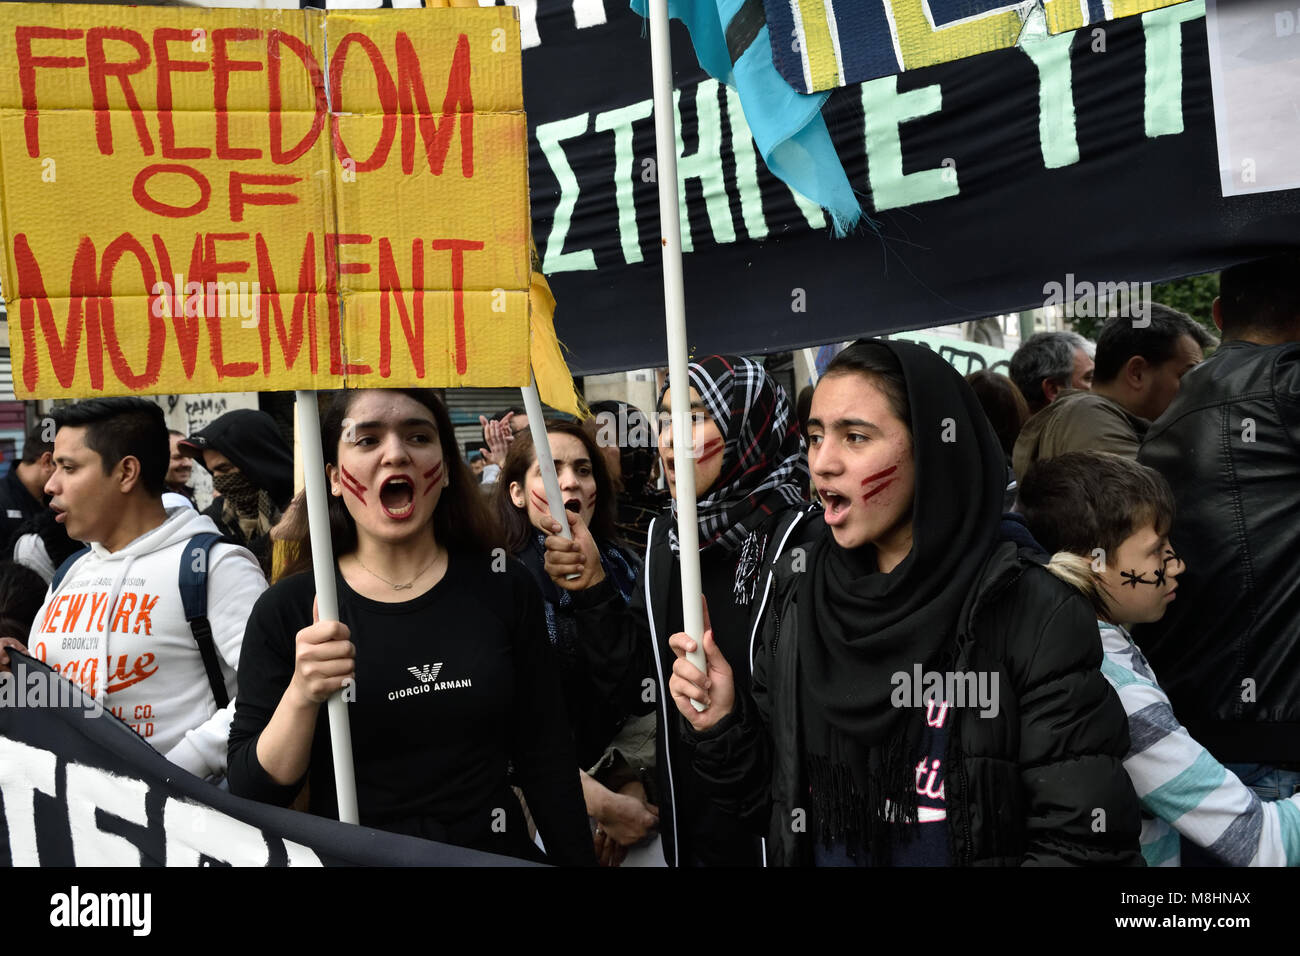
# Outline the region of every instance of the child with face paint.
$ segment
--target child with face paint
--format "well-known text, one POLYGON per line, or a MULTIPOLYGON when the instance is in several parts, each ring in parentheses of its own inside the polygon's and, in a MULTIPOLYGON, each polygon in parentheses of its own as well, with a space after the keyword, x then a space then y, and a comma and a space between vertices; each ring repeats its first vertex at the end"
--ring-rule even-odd
POLYGON ((1126 458, 1098 452, 1073 452, 1034 464, 1021 483, 1018 506, 1032 534, 1054 555, 1046 568, 1084 593, 1095 606, 1105 658, 1101 672, 1116 690, 1128 714, 1133 747, 1123 761, 1143 806, 1141 850, 1149 866, 1178 866, 1185 852, 1190 861, 1236 866, 1300 866, 1300 794, 1259 797, 1192 737, 1176 718, 1167 696, 1129 630, 1134 625, 1159 621, 1177 598, 1179 577, 1186 568, 1168 540, 1176 506, 1169 485, 1159 473, 1126 458))
MULTIPOLYGON (((675 468, 689 466, 695 470, 702 588, 713 627, 736 665, 741 684, 748 682, 752 627, 764 599, 767 572, 776 555, 800 543, 805 507, 799 484, 807 469, 797 421, 789 398, 756 361, 732 356, 711 356, 689 363, 690 394, 677 397, 666 387, 660 397, 659 449, 670 489, 675 494, 675 468), (692 448, 674 449, 668 412, 692 415, 692 448)), ((678 720, 664 690, 673 660, 667 637, 683 627, 675 504, 650 525, 645 564, 628 605, 604 572, 595 542, 579 515, 568 516, 575 539, 565 540, 554 522, 546 542, 546 569, 556 586, 572 592, 579 637, 600 693, 634 714, 656 712, 658 751, 656 766, 661 828, 666 862, 671 866, 761 864, 761 843, 737 814, 720 809, 708 797, 704 782, 693 772, 678 720)))
POLYGON ((394 389, 339 392, 322 423, 340 621, 317 621, 309 546, 301 549, 303 574, 290 572, 269 589, 250 614, 240 666, 241 682, 229 743, 232 793, 286 806, 309 781, 311 812, 337 817, 326 701, 333 692, 355 688, 349 707, 360 824, 499 854, 541 859, 511 783, 521 786, 543 839, 549 863, 592 864, 594 859, 555 656, 547 636, 541 597, 526 568, 500 555, 498 529, 457 447, 451 422, 440 399, 432 391, 394 389))
POLYGON ((792 552, 778 562, 757 639, 748 693, 733 677, 742 668, 707 628, 703 637, 707 674, 684 657, 697 643, 682 633, 670 638, 676 659, 669 687, 693 754, 693 767, 720 806, 742 815, 767 836, 766 863, 779 866, 1126 865, 1137 865, 1138 803, 1120 761, 1129 744, 1123 709, 1097 669, 1101 657, 1088 604, 999 531, 1006 470, 1004 454, 972 390, 938 354, 907 342, 865 342, 852 345, 834 359, 815 388, 808 424, 810 471, 825 510, 806 553, 792 552))
MULTIPOLYGON (((619 866, 630 847, 646 838, 658 823, 657 808, 648 800, 641 772, 654 765, 652 718, 632 718, 624 734, 625 712, 600 697, 591 683, 585 658, 579 646, 571 593, 557 587, 544 570, 544 541, 552 523, 532 434, 523 431, 510 445, 493 494, 496 513, 506 533, 507 549, 529 569, 543 595, 549 637, 561 663, 565 695, 581 773, 580 777, 588 813, 596 822, 595 846, 599 863, 619 866)), ((597 543, 602 569, 625 603, 630 599, 640 563, 621 542, 614 523, 614 494, 604 457, 588 431, 580 425, 561 421, 547 421, 548 438, 565 509, 579 517, 597 543)))

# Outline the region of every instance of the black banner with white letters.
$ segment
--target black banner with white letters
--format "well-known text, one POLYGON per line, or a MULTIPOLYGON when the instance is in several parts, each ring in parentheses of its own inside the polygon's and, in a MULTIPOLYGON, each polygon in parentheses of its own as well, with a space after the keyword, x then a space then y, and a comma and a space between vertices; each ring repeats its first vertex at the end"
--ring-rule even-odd
MULTIPOLYGON (((970 319, 1044 304, 1048 283, 1156 281, 1216 269, 1300 242, 1300 189, 1224 199, 1220 185, 1204 17, 1187 20, 1178 6, 1052 39, 1032 57, 1021 48, 998 51, 837 90, 823 110, 840 157, 867 214, 880 228, 834 240, 819 209, 800 204, 754 153, 736 97, 700 72, 683 26, 672 22, 674 62, 680 99, 686 290, 688 341, 693 352, 763 352, 970 319)), ((665 356, 649 47, 642 21, 618 0, 606 0, 598 23, 599 0, 538 0, 532 47, 525 29, 524 74, 535 242, 558 303, 556 326, 575 374, 665 363, 665 356)), ((1288 55, 1272 38, 1268 55, 1288 55)))

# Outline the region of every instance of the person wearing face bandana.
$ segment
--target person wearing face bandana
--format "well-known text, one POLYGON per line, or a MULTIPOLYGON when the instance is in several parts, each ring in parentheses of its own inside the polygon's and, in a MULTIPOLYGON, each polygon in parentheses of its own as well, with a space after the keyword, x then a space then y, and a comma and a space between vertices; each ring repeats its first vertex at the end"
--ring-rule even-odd
POLYGON ((268 577, 271 571, 271 532, 293 495, 293 458, 275 421, 266 413, 251 409, 239 409, 227 413, 179 444, 180 448, 211 473, 214 488, 220 495, 203 513, 211 517, 223 535, 253 552, 268 577))
MULTIPOLYGON (((689 364, 690 395, 677 397, 666 387, 660 397, 659 450, 670 488, 675 495, 675 468, 690 460, 695 472, 702 591, 713 626, 735 667, 739 684, 748 682, 752 627, 765 599, 764 584, 776 556, 801 544, 801 521, 806 512, 800 484, 808 479, 803 443, 790 399, 757 362, 734 356, 708 356, 689 364), (692 416, 692 449, 673 449, 668 412, 692 416)), ((629 602, 624 602, 603 571, 595 541, 579 517, 569 515, 574 540, 563 539, 555 522, 546 543, 546 570, 556 586, 573 592, 574 615, 593 678, 605 699, 619 702, 632 714, 658 713, 657 789, 665 859, 669 866, 758 865, 763 861, 760 842, 735 814, 719 809, 709 798, 703 782, 693 771, 679 721, 665 691, 673 657, 667 638, 684 626, 675 505, 650 524, 645 563, 629 602)))

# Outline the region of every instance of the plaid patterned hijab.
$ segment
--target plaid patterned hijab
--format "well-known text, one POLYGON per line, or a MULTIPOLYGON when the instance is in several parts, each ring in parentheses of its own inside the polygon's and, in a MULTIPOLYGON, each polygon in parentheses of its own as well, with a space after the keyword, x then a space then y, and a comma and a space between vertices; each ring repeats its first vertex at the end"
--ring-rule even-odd
MULTIPOLYGON (((768 517, 788 507, 804 503, 799 486, 800 475, 806 480, 808 470, 798 423, 787 395, 756 361, 733 356, 710 356, 689 364, 689 379, 720 429, 725 442, 721 472, 713 488, 696 502, 701 552, 715 547, 742 553, 737 578, 737 602, 747 604, 750 580, 760 561, 766 544, 757 533, 768 517)), ((673 553, 680 551, 676 530, 677 508, 675 500, 672 505, 673 527, 668 536, 673 553)), ((658 398, 661 406, 666 385, 658 398)))

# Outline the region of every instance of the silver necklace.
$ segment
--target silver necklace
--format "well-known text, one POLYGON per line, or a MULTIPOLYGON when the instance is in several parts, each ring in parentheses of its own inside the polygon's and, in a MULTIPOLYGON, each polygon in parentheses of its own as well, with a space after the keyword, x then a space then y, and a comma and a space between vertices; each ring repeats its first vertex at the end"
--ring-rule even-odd
POLYGON ((431 562, 413 577, 410 582, 403 584, 399 584, 395 583, 373 571, 364 564, 358 554, 356 557, 358 564, 371 575, 390 586, 393 590, 398 591, 412 589, 416 581, 417 581, 434 566, 441 555, 437 552, 431 562))

